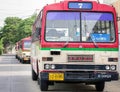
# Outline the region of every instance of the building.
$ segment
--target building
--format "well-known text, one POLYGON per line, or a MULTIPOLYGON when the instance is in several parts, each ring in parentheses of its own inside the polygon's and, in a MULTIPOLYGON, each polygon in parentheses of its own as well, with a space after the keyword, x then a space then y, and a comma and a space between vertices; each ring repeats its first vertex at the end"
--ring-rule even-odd
MULTIPOLYGON (((118 16, 119 18, 120 16, 120 0, 115 0, 117 1, 113 2, 113 4, 116 9, 118 16)), ((119 49, 120 47, 120 21, 118 21, 118 25, 119 35, 119 49)), ((120 72, 120 57, 119 59, 119 74, 120 72)), ((120 48, 119 50, 119 58, 120 56, 120 48)))
POLYGON ((117 1, 118 0, 102 0, 103 2, 104 3, 111 4, 117 1))
MULTIPOLYGON (((118 16, 119 18, 120 16, 120 0, 117 0, 117 1, 113 3, 113 4, 116 9, 118 16)), ((120 32, 120 21, 118 21, 118 28, 119 26, 118 30, 119 28, 119 34, 120 32)))

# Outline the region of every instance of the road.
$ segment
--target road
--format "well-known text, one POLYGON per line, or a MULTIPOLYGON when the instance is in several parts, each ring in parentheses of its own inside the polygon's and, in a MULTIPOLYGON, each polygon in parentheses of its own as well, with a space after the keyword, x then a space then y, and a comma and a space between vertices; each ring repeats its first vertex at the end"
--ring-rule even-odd
MULTIPOLYGON (((38 81, 32 81, 31 76, 31 69, 30 64, 23 64, 19 63, 19 62, 15 57, 14 55, 2 55, 4 56, 0 56, 0 92, 41 92, 39 88, 39 86, 37 82, 38 81)), ((54 85, 49 87, 49 91, 47 92, 96 92, 94 86, 91 86, 87 85, 87 86, 83 84, 70 84, 58 83, 54 85)), ((109 82, 106 83, 106 86, 104 92, 120 92, 120 79, 119 81, 109 82)))

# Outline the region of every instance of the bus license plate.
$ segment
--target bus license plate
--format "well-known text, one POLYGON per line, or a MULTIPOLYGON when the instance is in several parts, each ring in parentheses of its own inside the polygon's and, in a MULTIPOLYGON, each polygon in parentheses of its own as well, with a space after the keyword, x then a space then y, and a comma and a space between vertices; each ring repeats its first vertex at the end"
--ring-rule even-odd
POLYGON ((64 79, 64 73, 49 73, 49 80, 52 81, 63 81, 64 79))

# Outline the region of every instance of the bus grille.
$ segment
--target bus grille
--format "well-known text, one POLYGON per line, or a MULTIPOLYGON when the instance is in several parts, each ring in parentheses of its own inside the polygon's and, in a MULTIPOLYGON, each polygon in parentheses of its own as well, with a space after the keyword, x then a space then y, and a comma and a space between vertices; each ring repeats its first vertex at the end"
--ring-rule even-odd
POLYGON ((94 77, 93 73, 89 72, 91 73, 87 72, 66 72, 66 77, 69 78, 77 78, 75 79, 84 78, 84 79, 87 78, 93 78, 94 77))

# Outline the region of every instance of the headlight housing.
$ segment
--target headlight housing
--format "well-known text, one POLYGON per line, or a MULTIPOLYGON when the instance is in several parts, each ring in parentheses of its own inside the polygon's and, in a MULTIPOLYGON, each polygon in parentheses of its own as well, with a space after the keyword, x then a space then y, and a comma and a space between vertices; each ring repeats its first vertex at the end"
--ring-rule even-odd
POLYGON ((116 70, 116 66, 115 65, 111 65, 111 70, 116 70))
POLYGON ((51 65, 51 69, 55 69, 55 65, 51 65))
POLYGON ((106 70, 110 70, 110 66, 108 65, 106 65, 105 68, 106 70))
POLYGON ((55 69, 55 65, 53 64, 45 64, 44 67, 44 69, 55 69))
POLYGON ((49 63, 48 65, 47 63, 44 67, 45 69, 49 69, 50 67, 49 63))

